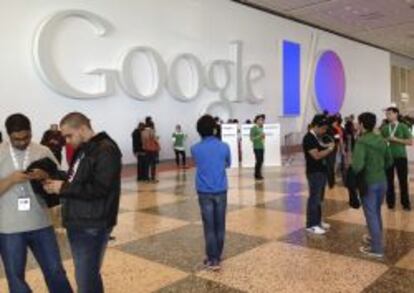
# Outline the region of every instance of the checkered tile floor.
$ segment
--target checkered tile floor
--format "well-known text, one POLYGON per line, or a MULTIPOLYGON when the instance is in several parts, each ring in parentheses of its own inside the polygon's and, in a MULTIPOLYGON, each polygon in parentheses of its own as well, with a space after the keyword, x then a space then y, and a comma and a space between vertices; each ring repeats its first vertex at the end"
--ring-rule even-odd
MULTIPOLYGON (((118 225, 114 231, 115 241, 111 242, 105 260, 103 271, 106 292, 138 293, 147 292, 352 292, 414 292, 414 212, 408 213, 398 209, 394 211, 383 210, 386 245, 386 256, 384 261, 368 259, 359 253, 362 235, 366 233, 365 222, 361 210, 350 210, 347 204, 348 197, 344 188, 338 187, 327 192, 324 209, 325 220, 333 226, 326 236, 308 236, 304 229, 306 198, 307 188, 302 165, 265 169, 265 182, 257 183, 252 179, 251 170, 233 170, 229 172, 230 187, 228 198, 227 235, 223 268, 220 273, 202 271, 201 263, 204 257, 203 237, 198 205, 194 188, 194 170, 165 172, 160 175, 160 184, 138 184, 130 178, 123 181, 123 192, 118 225)), ((34 260, 30 256, 26 278, 35 292, 47 292, 40 272, 34 260)), ((73 285, 73 267, 69 250, 63 230, 57 227, 58 236, 66 269, 73 285)), ((0 292, 8 292, 3 270, 0 268, 0 292)), ((51 212, 56 222, 59 212, 55 210, 51 212)))

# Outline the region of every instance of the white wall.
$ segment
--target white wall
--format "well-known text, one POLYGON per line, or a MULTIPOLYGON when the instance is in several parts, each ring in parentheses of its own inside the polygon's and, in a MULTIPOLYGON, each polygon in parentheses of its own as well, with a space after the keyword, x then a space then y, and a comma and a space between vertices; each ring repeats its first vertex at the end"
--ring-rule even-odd
MULTIPOLYGON (((68 20, 59 27, 59 32, 53 42, 53 58, 68 80, 75 86, 89 90, 96 80, 81 74, 85 69, 98 66, 116 68, 120 54, 129 47, 143 45, 154 47, 169 64, 178 53, 189 52, 199 57, 204 64, 212 60, 229 58, 229 41, 240 40, 244 42, 243 61, 245 65, 256 63, 264 67, 266 74, 265 81, 260 83, 258 90, 265 98, 263 103, 256 105, 245 103, 233 104, 235 116, 242 121, 259 113, 266 113, 269 122, 282 122, 282 133, 301 130, 304 121, 297 118, 280 118, 282 103, 281 55, 280 44, 283 39, 299 42, 302 46, 302 78, 305 89, 308 65, 314 56, 309 59, 312 34, 318 38, 315 54, 324 49, 333 49, 341 58, 345 67, 347 79, 346 101, 342 111, 346 114, 370 110, 380 113, 380 109, 390 103, 390 57, 388 53, 264 13, 224 0, 65 0, 60 1, 50 0, 29 1, 25 0, 0 0, 2 15, 0 19, 0 119, 2 125, 6 116, 14 112, 24 112, 33 120, 35 137, 38 139, 51 122, 58 121, 65 113, 75 110, 85 112, 92 120, 97 130, 104 129, 114 137, 123 150, 125 162, 132 162, 130 134, 138 121, 148 115, 152 115, 156 121, 163 145, 162 158, 171 157, 170 136, 176 123, 181 123, 189 134, 191 142, 197 139, 194 123, 208 102, 219 99, 218 93, 204 90, 198 99, 190 103, 182 103, 175 100, 164 90, 160 96, 152 101, 142 102, 129 98, 118 86, 115 96, 97 100, 80 101, 69 99, 55 93, 41 81, 33 65, 31 49, 35 30, 44 18, 61 9, 84 9, 96 13, 109 21, 114 30, 104 38, 96 38, 86 23, 78 20, 68 20)), ((302 102, 313 93, 309 92, 303 92, 302 102)), ((313 108, 308 108, 306 120, 314 113, 313 108)))

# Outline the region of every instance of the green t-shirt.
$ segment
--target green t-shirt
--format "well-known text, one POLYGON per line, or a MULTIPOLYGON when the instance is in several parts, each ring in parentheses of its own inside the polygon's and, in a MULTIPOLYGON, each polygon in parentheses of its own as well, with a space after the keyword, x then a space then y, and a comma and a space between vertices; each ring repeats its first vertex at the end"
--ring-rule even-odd
POLYGON ((264 149, 264 131, 262 127, 259 127, 256 125, 252 127, 250 131, 250 138, 253 143, 253 148, 256 149, 264 149))
MULTIPOLYGON (((382 136, 386 139, 389 139, 392 133, 394 132, 394 137, 401 139, 411 139, 412 137, 409 127, 406 124, 402 123, 398 123, 396 130, 395 127, 396 126, 389 124, 382 127, 381 132, 382 136)), ((398 143, 391 142, 389 146, 390 146, 391 153, 393 158, 405 158, 407 157, 406 146, 402 144, 398 143)))
POLYGON ((393 161, 390 149, 384 140, 380 135, 370 132, 362 135, 356 142, 352 155, 352 169, 357 173, 364 170, 366 183, 369 185, 373 184, 386 182, 386 177, 385 170, 392 166, 393 161))
POLYGON ((185 149, 184 148, 184 143, 186 136, 184 133, 180 132, 176 132, 171 136, 173 136, 174 144, 174 149, 181 150, 185 149))

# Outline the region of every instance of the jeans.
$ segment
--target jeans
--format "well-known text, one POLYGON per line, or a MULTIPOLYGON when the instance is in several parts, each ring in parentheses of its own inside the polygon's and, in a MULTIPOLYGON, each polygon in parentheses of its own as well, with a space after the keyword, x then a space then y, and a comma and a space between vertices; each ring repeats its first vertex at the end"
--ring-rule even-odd
POLYGON ((67 233, 72 253, 75 269, 75 276, 78 289, 78 293, 103 293, 104 291, 102 277, 100 272, 108 242, 110 234, 112 229, 82 229, 68 228, 67 233))
POLYGON ((255 168, 255 178, 261 178, 262 176, 262 168, 264 160, 264 149, 254 149, 255 159, 256 159, 255 168))
POLYGON ((221 194, 203 194, 199 195, 199 202, 201 213, 204 231, 206 254, 209 262, 216 263, 221 261, 224 246, 225 234, 225 225, 227 202, 227 193, 221 194))
POLYGON ((336 156, 336 152, 332 152, 331 154, 326 157, 327 171, 327 180, 329 188, 333 188, 335 186, 336 180, 335 176, 336 156))
POLYGON ((137 157, 137 180, 139 181, 144 180, 148 180, 148 178, 146 178, 146 157, 145 153, 139 153, 137 157))
POLYGON ((327 174, 322 172, 318 172, 314 173, 307 174, 307 178, 309 187, 309 196, 307 204, 307 218, 306 227, 308 228, 316 226, 320 226, 322 221, 322 209, 321 207, 324 196, 325 188, 327 180, 327 174))
POLYGON ((396 158, 392 167, 387 170, 387 182, 388 186, 387 193, 387 203, 388 207, 392 208, 395 206, 396 194, 395 196, 394 177, 394 173, 396 169, 400 187, 401 197, 401 203, 403 207, 410 207, 410 201, 408 189, 408 162, 407 158, 396 158))
POLYGON ((28 232, 9 234, 0 234, 0 249, 8 283, 10 293, 27 293, 32 292, 25 280, 25 271, 27 259, 28 247, 31 250, 41 269, 48 288, 50 293, 69 293, 73 292, 67 278, 66 273, 63 267, 58 245, 54 231, 52 227, 42 229, 28 232))
POLYGON ((158 152, 148 152, 146 153, 147 161, 147 172, 146 174, 148 178, 148 175, 151 180, 155 180, 156 178, 156 168, 158 157, 158 152))
POLYGON ((368 228, 369 233, 372 239, 371 242, 371 246, 372 252, 382 254, 384 251, 382 236, 383 227, 381 213, 381 206, 383 202, 386 190, 386 183, 376 183, 368 186, 368 190, 367 194, 361 197, 362 205, 368 228))
POLYGON ((182 166, 186 166, 186 154, 184 150, 175 150, 175 155, 176 165, 179 166, 180 166, 180 155, 182 159, 182 166))

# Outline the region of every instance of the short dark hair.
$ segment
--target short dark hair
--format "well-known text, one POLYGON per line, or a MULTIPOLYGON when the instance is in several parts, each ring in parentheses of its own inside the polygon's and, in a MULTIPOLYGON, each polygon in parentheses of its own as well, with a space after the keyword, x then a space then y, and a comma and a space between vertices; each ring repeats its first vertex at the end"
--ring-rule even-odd
POLYGON ((197 122, 197 130, 199 134, 202 138, 215 135, 214 134, 214 132, 217 127, 217 124, 214 118, 210 115, 206 114, 199 118, 197 122))
POLYGON ((376 125, 377 121, 376 115, 372 113, 368 112, 367 112, 360 114, 358 117, 358 122, 368 131, 373 131, 376 125))
POLYGON ((398 108, 396 107, 389 107, 385 110, 388 112, 389 111, 399 114, 400 112, 398 108))
POLYGON ((64 116, 60 122, 60 126, 62 127, 64 125, 68 125, 74 128, 78 128, 82 126, 85 126, 91 129, 91 123, 89 118, 85 115, 79 112, 73 112, 64 116))
POLYGON ((18 113, 10 116, 6 119, 5 126, 6 130, 8 134, 9 135, 16 132, 25 131, 31 131, 31 123, 28 117, 22 114, 18 113))
POLYGON ((265 119, 265 115, 263 114, 259 114, 261 115, 256 115, 254 119, 254 123, 255 123, 260 119, 266 120, 265 119))
POLYGON ((146 116, 145 119, 145 124, 147 124, 151 122, 153 122, 152 117, 150 116, 146 116))
POLYGON ((311 123, 311 127, 321 127, 329 125, 331 123, 328 119, 324 114, 316 114, 313 118, 311 123))

